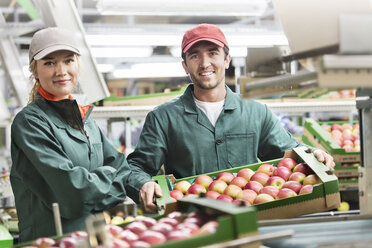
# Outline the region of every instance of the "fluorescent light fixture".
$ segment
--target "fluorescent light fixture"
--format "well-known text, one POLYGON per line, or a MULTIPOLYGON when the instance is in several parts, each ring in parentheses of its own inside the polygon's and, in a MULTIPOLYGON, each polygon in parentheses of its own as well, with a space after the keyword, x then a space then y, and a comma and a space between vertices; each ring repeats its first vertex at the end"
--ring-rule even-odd
MULTIPOLYGON (((91 47, 100 46, 112 46, 123 47, 127 46, 131 47, 150 46, 180 46, 182 39, 183 33, 176 35, 164 34, 158 33, 160 34, 139 34, 117 35, 87 35, 87 40, 91 47)), ((229 33, 225 33, 228 42, 231 48, 235 46, 241 47, 256 46, 256 47, 288 45, 288 41, 284 33, 280 32, 261 32, 260 34, 252 33, 254 34, 246 33, 242 33, 238 35, 231 34, 229 33)))
POLYGON ((264 12, 268 5, 267 0, 215 0, 212 2, 208 0, 132 0, 98 0, 97 4, 97 8, 102 14, 113 15, 145 15, 172 16, 170 15, 179 16, 261 16, 264 12))
POLYGON ((129 46, 133 47, 138 46, 169 46, 180 45, 182 40, 182 35, 184 34, 174 35, 159 34, 153 33, 155 34, 143 34, 109 35, 86 35, 87 42, 92 46, 129 46))
POLYGON ((91 51, 94 57, 99 58, 120 58, 127 57, 131 58, 142 57, 149 57, 151 56, 153 51, 152 47, 93 47, 92 46, 91 51))
POLYGON ((174 62, 170 63, 145 63, 133 64, 130 68, 124 69, 117 69, 111 74, 113 78, 154 78, 177 77, 186 77, 187 75, 184 70, 180 62, 174 62))

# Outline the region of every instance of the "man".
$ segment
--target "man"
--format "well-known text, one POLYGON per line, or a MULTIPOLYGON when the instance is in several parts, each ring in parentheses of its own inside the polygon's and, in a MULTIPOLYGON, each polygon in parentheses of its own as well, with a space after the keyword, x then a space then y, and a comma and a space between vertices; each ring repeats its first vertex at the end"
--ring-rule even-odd
MULTIPOLYGON (((142 186, 138 184, 142 201, 147 211, 152 211, 156 208, 152 201, 154 193, 158 196, 162 196, 160 188, 156 183, 149 182, 164 163, 165 174, 173 174, 177 178, 181 178, 258 162, 258 158, 262 161, 274 159, 282 157, 285 151, 302 145, 292 138, 290 134, 283 129, 279 121, 266 106, 252 100, 243 100, 226 86, 225 77, 225 71, 229 66, 231 60, 228 43, 223 33, 217 26, 208 24, 201 24, 187 31, 183 37, 182 48, 183 68, 190 77, 192 81, 182 96, 159 106, 148 114, 137 146, 134 152, 128 156, 128 161, 135 172, 137 181, 148 182, 142 186)), ((333 157, 321 150, 315 150, 315 154, 319 161, 325 162, 327 167, 334 168, 333 157)))

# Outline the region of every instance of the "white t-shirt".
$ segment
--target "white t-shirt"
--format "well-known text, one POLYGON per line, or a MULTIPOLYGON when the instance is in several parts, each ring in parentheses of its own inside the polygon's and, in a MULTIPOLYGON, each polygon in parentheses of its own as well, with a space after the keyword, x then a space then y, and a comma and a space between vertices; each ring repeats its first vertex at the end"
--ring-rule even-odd
POLYGON ((194 100, 198 108, 202 110, 206 115, 210 121, 213 126, 215 126, 215 124, 220 114, 223 109, 225 101, 225 99, 221 100, 223 101, 215 102, 205 102, 197 100, 194 96, 194 100))

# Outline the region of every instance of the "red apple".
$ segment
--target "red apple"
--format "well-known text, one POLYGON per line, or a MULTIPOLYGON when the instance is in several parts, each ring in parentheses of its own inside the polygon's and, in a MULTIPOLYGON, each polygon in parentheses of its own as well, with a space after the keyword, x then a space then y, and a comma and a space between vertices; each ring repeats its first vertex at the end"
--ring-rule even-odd
POLYGON ((201 227, 197 233, 197 235, 203 234, 207 234, 214 233, 217 231, 218 226, 218 222, 214 220, 210 220, 212 221, 209 221, 202 226, 201 227))
POLYGON ((230 196, 226 195, 221 195, 216 199, 219 200, 220 200, 231 203, 234 199, 230 196))
POLYGON ((174 211, 170 213, 166 216, 169 218, 177 218, 175 219, 180 218, 183 216, 183 213, 179 211, 174 211))
POLYGON ((159 218, 158 223, 165 223, 169 224, 174 227, 178 225, 179 223, 179 221, 177 219, 168 217, 164 217, 160 219, 159 218))
POLYGON ((126 241, 119 239, 116 238, 112 239, 111 243, 112 243, 110 247, 115 248, 128 248, 130 247, 130 243, 129 245, 126 241))
POLYGON ((254 205, 263 203, 270 202, 275 200, 271 195, 264 193, 260 194, 259 193, 254 201, 254 205))
POLYGON ((172 198, 177 199, 183 198, 184 195, 183 194, 181 191, 175 189, 169 192, 169 193, 172 198))
POLYGON ((304 185, 299 192, 299 195, 310 193, 312 193, 313 189, 313 185, 309 184, 308 185, 304 185))
POLYGON ((282 178, 286 181, 292 173, 291 170, 286 167, 282 166, 283 167, 279 167, 274 170, 273 174, 274 176, 278 176, 282 178))
POLYGON ((273 186, 267 186, 263 187, 260 191, 259 194, 263 194, 263 193, 271 195, 274 198, 274 200, 277 195, 279 191, 279 189, 277 187, 273 186))
POLYGON ((231 184, 227 186, 224 192, 225 195, 229 195, 230 196, 234 199, 235 199, 238 193, 242 191, 242 190, 239 186, 231 184))
POLYGON ((336 123, 331 125, 331 130, 337 130, 341 131, 342 129, 341 125, 336 123))
POLYGON ((248 181, 245 178, 237 176, 237 177, 234 178, 230 183, 230 185, 235 185, 241 188, 245 188, 244 187, 248 181))
POLYGON ((232 173, 228 172, 221 172, 216 178, 216 180, 221 180, 227 183, 227 184, 231 184, 229 183, 234 179, 234 175, 232 173))
POLYGON ((32 245, 37 247, 44 248, 53 246, 56 242, 52 239, 47 237, 40 237, 42 238, 37 238, 33 243, 32 245))
POLYGON ((227 183, 225 181, 219 180, 215 180, 209 185, 208 190, 215 191, 221 194, 223 194, 224 191, 227 186, 227 183))
POLYGON ((131 244, 136 241, 137 241, 139 237, 138 236, 138 235, 129 230, 123 230, 117 237, 117 238, 125 241, 129 244, 131 244))
POLYGON ((352 152, 353 150, 353 146, 351 145, 343 145, 342 147, 345 151, 346 152, 352 152))
POLYGON ((283 185, 285 182, 285 180, 281 177, 277 176, 273 176, 269 178, 266 184, 266 186, 272 186, 278 188, 276 189, 281 189, 283 185))
POLYGON ((306 175, 312 174, 314 173, 310 167, 305 163, 300 163, 298 164, 294 167, 293 172, 301 172, 305 174, 306 175))
POLYGON ((206 197, 212 199, 217 199, 217 197, 221 195, 221 194, 215 191, 212 191, 210 190, 206 192, 206 197))
POLYGON ((139 240, 149 243, 151 245, 156 245, 161 244, 165 242, 166 242, 166 238, 162 233, 150 230, 146 230, 139 236, 139 240))
POLYGON ((300 172, 295 172, 289 177, 288 181, 296 181, 300 183, 301 184, 303 183, 304 179, 307 176, 304 173, 300 172))
POLYGON ((191 237, 191 233, 188 232, 183 230, 175 230, 171 232, 170 232, 167 237, 167 239, 168 241, 173 240, 178 240, 185 239, 191 237))
POLYGON ((174 189, 181 191, 184 194, 186 194, 188 190, 191 185, 191 183, 187 181, 180 181, 176 183, 173 188, 174 189))
POLYGON ((157 222, 158 221, 153 218, 149 217, 145 217, 143 218, 139 220, 137 220, 145 224, 147 228, 149 228, 156 224, 157 222))
POLYGON ((303 185, 307 185, 309 184, 314 185, 321 184, 322 182, 319 177, 315 174, 311 174, 307 176, 306 176, 304 180, 303 181, 303 185))
POLYGON ((342 129, 343 130, 350 129, 350 130, 354 127, 350 124, 348 123, 344 123, 341 125, 342 129))
POLYGON ((252 204, 253 204, 255 197, 256 199, 257 193, 253 190, 249 189, 245 189, 238 193, 239 194, 235 197, 238 199, 242 199, 248 201, 252 204))
POLYGON ((131 223, 126 226, 126 229, 131 231, 138 235, 139 235, 144 232, 144 231, 148 229, 147 228, 145 224, 141 222, 137 221, 135 221, 131 223))
POLYGON ((88 237, 88 233, 85 231, 75 231, 69 235, 72 236, 70 237, 77 239, 87 239, 88 237))
POLYGON ((297 164, 295 160, 291 158, 285 158, 281 160, 280 160, 277 165, 278 168, 283 166, 286 167, 292 171, 293 169, 297 164))
POLYGON ((206 193, 206 190, 204 186, 199 184, 194 184, 190 186, 188 190, 188 193, 198 195, 200 195, 200 193, 206 193))
POLYGON ((162 233, 163 234, 166 236, 170 232, 173 230, 173 226, 167 223, 158 223, 156 224, 150 228, 150 230, 162 233))
POLYGON ((282 189, 284 188, 288 188, 292 190, 296 193, 298 194, 301 188, 302 188, 302 184, 300 182, 296 181, 288 181, 283 185, 282 189))
POLYGON ((105 226, 105 230, 109 232, 109 233, 115 237, 116 236, 120 234, 123 230, 123 228, 119 226, 110 224, 106 225, 105 226))
POLYGON ((199 184, 205 187, 205 189, 207 189, 209 185, 213 182, 213 180, 210 176, 206 175, 199 175, 195 180, 194 184, 199 184))
POLYGON ((151 246, 149 243, 139 240, 134 242, 133 242, 130 247, 131 248, 147 248, 151 246))
POLYGON ((59 240, 59 247, 66 248, 73 248, 77 247, 77 243, 78 243, 76 239, 71 237, 65 237, 59 240))
POLYGON ((278 193, 277 197, 275 198, 280 199, 281 199, 290 197, 298 195, 296 194, 297 193, 292 190, 293 189, 286 188, 282 188, 278 193))
POLYGON ((234 199, 232 203, 237 205, 240 206, 249 206, 253 205, 248 201, 243 199, 234 199))
POLYGON ((339 130, 332 130, 331 132, 331 136, 333 139, 337 141, 337 140, 340 141, 342 140, 342 132, 339 130))
POLYGON ((263 186, 262 184, 256 181, 249 181, 246 185, 244 189, 250 189, 256 192, 256 193, 260 193, 259 192, 263 186))
POLYGON ((272 164, 263 164, 261 165, 260 165, 258 169, 257 168, 256 172, 261 172, 267 174, 268 176, 272 176, 273 174, 273 172, 275 168, 272 164))
POLYGON ((256 172, 253 176, 252 174, 251 181, 256 181, 260 183, 264 186, 265 186, 269 178, 270 177, 266 174, 261 172, 256 172))
POLYGON ((184 222, 176 226, 175 230, 182 230, 188 232, 193 235, 194 234, 199 230, 199 226, 195 223, 189 222, 184 223, 184 222))
POLYGON ((238 171, 240 172, 237 173, 237 177, 242 177, 246 179, 248 181, 250 180, 251 176, 255 173, 252 169, 248 168, 244 168, 238 171))

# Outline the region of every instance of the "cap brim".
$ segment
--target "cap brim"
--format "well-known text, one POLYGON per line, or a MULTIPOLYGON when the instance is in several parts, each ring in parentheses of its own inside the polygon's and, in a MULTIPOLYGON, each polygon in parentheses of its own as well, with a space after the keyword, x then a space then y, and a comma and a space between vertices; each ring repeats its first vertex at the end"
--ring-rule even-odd
POLYGON ((221 47, 224 47, 224 43, 218 40, 210 38, 200 38, 198 39, 193 41, 186 45, 183 49, 183 53, 185 53, 195 44, 202 41, 208 41, 213 43, 221 47))
POLYGON ((80 53, 77 49, 70 46, 64 45, 56 45, 48 47, 47 48, 41 51, 35 55, 34 55, 33 59, 35 60, 39 60, 43 58, 49 54, 55 52, 55 51, 64 50, 70 51, 75 53, 79 55, 80 55, 80 53))

